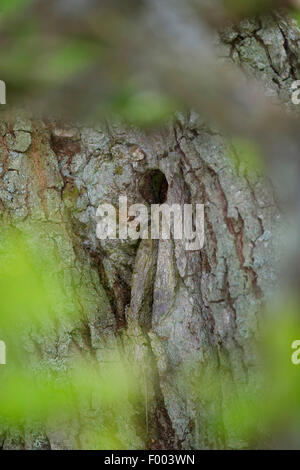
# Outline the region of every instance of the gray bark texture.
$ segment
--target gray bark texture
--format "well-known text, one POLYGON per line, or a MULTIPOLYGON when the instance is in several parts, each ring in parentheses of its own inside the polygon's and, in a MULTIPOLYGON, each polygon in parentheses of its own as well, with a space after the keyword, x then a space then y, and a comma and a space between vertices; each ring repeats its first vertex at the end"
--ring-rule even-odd
MULTIPOLYGON (((141 400, 137 404, 128 398, 127 411, 133 420, 121 415, 114 416, 109 408, 99 417, 91 404, 86 404, 74 413, 73 423, 40 423, 40 430, 25 424, 19 429, 3 428, 1 448, 39 448, 62 449, 90 448, 90 443, 85 439, 84 427, 96 419, 99 432, 105 433, 107 419, 115 419, 114 432, 120 447, 128 449, 178 449, 245 448, 250 446, 226 419, 225 409, 234 397, 224 384, 230 379, 237 392, 250 385, 252 373, 259 369, 257 346, 261 309, 276 284, 278 253, 276 234, 280 225, 280 213, 274 197, 274 187, 265 175, 246 170, 232 142, 214 125, 210 125, 195 113, 180 114, 161 129, 148 132, 114 122, 92 127, 31 119, 19 110, 2 120, 0 143, 0 206, 2 222, 24 233, 34 230, 35 244, 47 250, 49 257, 59 260, 53 275, 71 300, 64 308, 66 312, 81 311, 79 320, 59 322, 45 333, 33 330, 23 335, 27 351, 54 370, 64 370, 72 357, 83 355, 101 366, 108 350, 116 350, 136 371, 135 381, 139 384, 141 400), (161 202, 205 204, 205 245, 201 251, 186 251, 180 240, 100 241, 96 239, 96 210, 100 203, 118 204, 119 195, 128 196, 128 204, 161 202), (208 389, 211 377, 218 377, 211 383, 212 393, 196 393, 190 385, 194 381, 208 389)), ((221 60, 239 64, 245 72, 260 81, 269 95, 278 95, 283 102, 289 102, 291 82, 299 77, 299 31, 284 19, 265 17, 258 20, 248 20, 221 33, 219 45, 221 60)))

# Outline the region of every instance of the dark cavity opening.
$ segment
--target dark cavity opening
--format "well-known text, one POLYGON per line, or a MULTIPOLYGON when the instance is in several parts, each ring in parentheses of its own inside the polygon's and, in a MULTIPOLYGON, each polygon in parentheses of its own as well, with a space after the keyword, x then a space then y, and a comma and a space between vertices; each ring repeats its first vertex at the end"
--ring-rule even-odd
POLYGON ((148 170, 142 177, 139 183, 139 190, 145 201, 149 204, 162 204, 167 200, 168 184, 167 180, 164 174, 159 170, 148 170))

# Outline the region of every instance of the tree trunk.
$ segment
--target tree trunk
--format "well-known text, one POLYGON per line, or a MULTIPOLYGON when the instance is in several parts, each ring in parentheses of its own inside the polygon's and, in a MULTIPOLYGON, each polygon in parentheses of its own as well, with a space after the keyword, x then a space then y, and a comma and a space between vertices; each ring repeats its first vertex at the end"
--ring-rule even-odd
MULTIPOLYGON (((276 277, 276 235, 279 224, 279 211, 274 199, 274 189, 266 176, 243 166, 243 160, 234 146, 220 131, 200 118, 196 113, 179 114, 173 122, 159 130, 147 132, 111 122, 93 128, 32 120, 18 112, 3 119, 1 130, 1 158, 0 204, 2 222, 24 233, 30 232, 37 246, 47 250, 50 257, 57 258, 55 277, 72 302, 65 306, 66 311, 80 310, 80 319, 59 323, 47 334, 28 332, 25 347, 55 370, 63 369, 71 358, 81 354, 94 359, 101 365, 107 351, 117 349, 122 358, 134 365, 141 398, 139 403, 128 401, 131 417, 138 416, 128 423, 122 415, 116 417, 115 433, 122 448, 172 449, 243 448, 250 445, 227 420, 226 409, 233 402, 232 389, 225 386, 230 379, 238 398, 241 388, 251 387, 252 374, 259 366, 256 343, 262 306, 270 293, 276 277), (96 238, 96 211, 100 203, 109 203, 117 207, 121 195, 127 195, 129 205, 137 203, 205 204, 205 243, 202 251, 186 251, 181 240, 101 241, 96 238)), ((295 31, 284 21, 265 18, 259 21, 245 21, 236 29, 221 33, 222 52, 264 83, 267 90, 287 100, 289 86, 298 73, 295 58, 295 31)), ((60 423, 44 424, 39 431, 30 425, 21 430, 3 429, 2 448, 89 448, 90 444, 85 434, 85 427, 93 420, 91 408, 86 406, 74 412, 74 423, 64 426, 60 423)))

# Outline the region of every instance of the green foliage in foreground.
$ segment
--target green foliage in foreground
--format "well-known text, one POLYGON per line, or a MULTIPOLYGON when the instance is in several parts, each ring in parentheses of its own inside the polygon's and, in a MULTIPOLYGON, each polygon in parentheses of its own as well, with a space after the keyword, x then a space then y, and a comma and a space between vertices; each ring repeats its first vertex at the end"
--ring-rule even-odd
MULTIPOLYGON (((62 292, 60 284, 52 275, 55 270, 54 262, 45 249, 36 246, 33 238, 23 236, 20 232, 6 230, 1 233, 0 254, 0 296, 1 300, 0 329, 0 338, 16 346, 16 351, 8 350, 8 365, 0 367, 0 419, 3 426, 19 426, 26 422, 38 428, 41 422, 62 423, 67 428, 78 414, 86 414, 86 410, 92 410, 92 416, 85 421, 82 439, 86 447, 104 449, 129 448, 136 438, 132 433, 138 423, 146 437, 146 397, 142 389, 137 364, 129 364, 125 357, 121 357, 117 348, 102 351, 100 360, 88 354, 74 356, 57 368, 57 362, 33 356, 25 337, 35 331, 51 332, 51 323, 58 324, 64 318, 64 304, 69 301, 62 292)), ((221 416, 215 407, 207 407, 211 429, 217 429, 224 422, 228 434, 233 433, 246 442, 260 442, 265 436, 272 435, 299 425, 300 407, 299 401, 300 389, 299 371, 291 361, 291 343, 300 337, 299 303, 288 301, 266 315, 264 329, 261 333, 260 344, 261 368, 250 368, 247 383, 240 383, 223 373, 222 368, 217 375, 210 372, 209 365, 195 373, 195 367, 177 371, 177 382, 184 385, 197 398, 200 406, 217 402, 220 385, 225 402, 221 416)), ((81 318, 77 312, 67 320, 75 323, 81 318)))

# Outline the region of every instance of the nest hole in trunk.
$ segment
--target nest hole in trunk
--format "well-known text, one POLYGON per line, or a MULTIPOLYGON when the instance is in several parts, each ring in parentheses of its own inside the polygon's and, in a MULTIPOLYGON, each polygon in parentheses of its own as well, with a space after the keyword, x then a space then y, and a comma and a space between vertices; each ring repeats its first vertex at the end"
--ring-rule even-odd
POLYGON ((168 183, 164 173, 159 170, 148 170, 141 178, 139 184, 139 189, 140 193, 144 199, 148 204, 163 204, 167 199, 168 187, 168 183))

